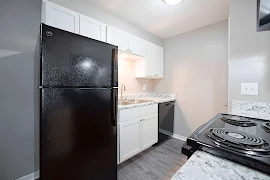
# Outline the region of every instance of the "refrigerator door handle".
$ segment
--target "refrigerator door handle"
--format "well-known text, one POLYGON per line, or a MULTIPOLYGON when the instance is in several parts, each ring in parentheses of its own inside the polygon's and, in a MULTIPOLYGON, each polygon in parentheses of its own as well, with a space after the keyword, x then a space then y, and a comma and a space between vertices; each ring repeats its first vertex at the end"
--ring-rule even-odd
POLYGON ((112 56, 113 64, 113 87, 118 87, 118 50, 116 47, 115 49, 113 49, 112 55, 113 57, 112 56))
POLYGON ((113 115, 111 122, 112 120, 111 124, 112 126, 116 126, 117 124, 117 119, 118 103, 118 90, 117 88, 113 88, 112 91, 113 91, 112 95, 113 93, 113 104, 112 106, 113 112, 112 111, 113 115))

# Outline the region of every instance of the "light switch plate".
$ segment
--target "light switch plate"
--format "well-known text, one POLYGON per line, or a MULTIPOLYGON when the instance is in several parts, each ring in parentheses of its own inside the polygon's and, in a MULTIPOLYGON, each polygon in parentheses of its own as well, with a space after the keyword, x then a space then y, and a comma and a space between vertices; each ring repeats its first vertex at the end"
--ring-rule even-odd
POLYGON ((241 95, 256 95, 254 96, 258 95, 258 83, 241 83, 241 95))
POLYGON ((143 89, 141 89, 145 91, 146 89, 146 84, 143 84, 143 89))

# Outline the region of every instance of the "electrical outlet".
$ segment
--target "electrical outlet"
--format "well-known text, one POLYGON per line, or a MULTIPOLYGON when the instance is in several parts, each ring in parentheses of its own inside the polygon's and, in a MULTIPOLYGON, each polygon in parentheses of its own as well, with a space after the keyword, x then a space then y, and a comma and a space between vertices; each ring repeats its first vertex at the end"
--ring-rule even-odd
POLYGON ((254 96, 258 95, 258 83, 241 83, 241 95, 256 95, 254 96))
POLYGON ((147 89, 146 84, 143 84, 143 86, 142 90, 146 91, 145 90, 147 89))

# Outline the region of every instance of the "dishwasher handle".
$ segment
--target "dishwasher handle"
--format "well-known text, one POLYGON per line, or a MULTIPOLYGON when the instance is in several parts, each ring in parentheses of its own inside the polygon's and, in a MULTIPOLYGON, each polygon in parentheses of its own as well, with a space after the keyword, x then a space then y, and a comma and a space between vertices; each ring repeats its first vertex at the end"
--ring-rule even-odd
POLYGON ((169 106, 170 105, 174 106, 176 104, 173 102, 169 102, 165 104, 165 106, 169 106))

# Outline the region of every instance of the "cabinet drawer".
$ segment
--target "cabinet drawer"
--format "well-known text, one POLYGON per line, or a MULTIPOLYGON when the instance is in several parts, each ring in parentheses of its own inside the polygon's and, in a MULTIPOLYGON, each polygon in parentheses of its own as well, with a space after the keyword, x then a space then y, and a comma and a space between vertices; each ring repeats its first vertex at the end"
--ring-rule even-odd
POLYGON ((158 104, 154 104, 154 105, 145 106, 136 108, 127 109, 118 111, 118 122, 122 122, 127 121, 133 119, 139 118, 144 116, 148 116, 154 114, 158 112, 158 104))

